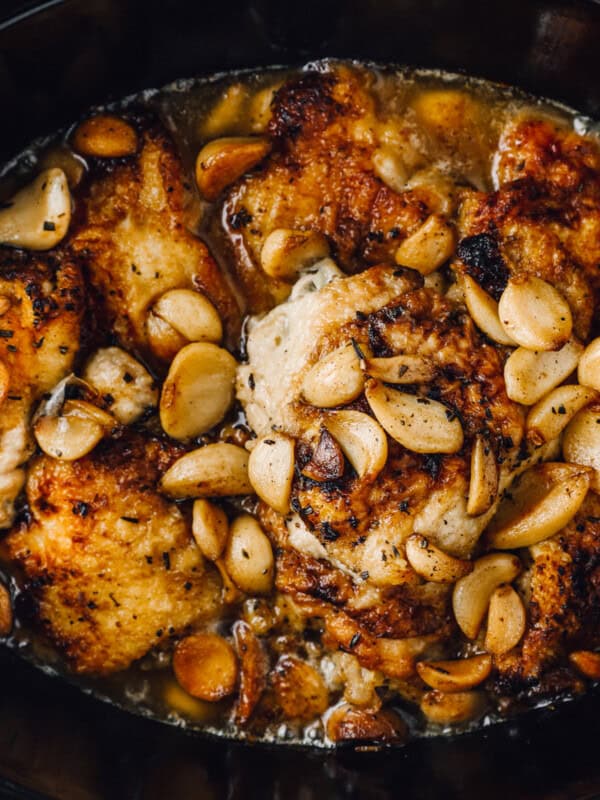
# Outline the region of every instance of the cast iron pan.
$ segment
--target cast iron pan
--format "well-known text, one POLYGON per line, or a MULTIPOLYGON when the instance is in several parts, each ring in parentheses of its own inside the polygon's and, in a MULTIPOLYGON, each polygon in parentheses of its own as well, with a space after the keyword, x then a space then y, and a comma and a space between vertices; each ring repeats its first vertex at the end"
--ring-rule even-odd
MULTIPOLYGON (((504 82, 566 102, 590 115, 600 117, 600 6, 591 0, 310 0, 292 3, 281 0, 54 0, 41 4, 0 0, 0 163, 32 139, 71 121, 91 105, 175 79, 242 67, 300 63, 325 56, 351 57, 460 71, 504 82)), ((212 741, 121 712, 45 675, 0 646, 0 797, 72 800, 188 800, 237 800, 269 798, 276 800, 387 800, 392 798, 505 800, 578 800, 600 796, 600 761, 597 742, 600 731, 600 694, 593 693, 466 736, 415 741, 402 749, 378 754, 309 752, 212 741)))

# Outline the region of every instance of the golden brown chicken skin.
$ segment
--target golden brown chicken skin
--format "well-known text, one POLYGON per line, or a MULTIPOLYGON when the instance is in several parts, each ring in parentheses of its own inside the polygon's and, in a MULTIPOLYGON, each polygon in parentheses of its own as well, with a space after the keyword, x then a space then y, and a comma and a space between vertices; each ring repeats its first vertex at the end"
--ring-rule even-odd
POLYGON ((596 493, 590 492, 580 510, 569 524, 554 537, 530 548, 531 563, 521 586, 528 600, 528 620, 526 632, 519 646, 503 656, 496 657, 497 676, 494 688, 499 694, 525 696, 529 693, 535 696, 543 696, 581 689, 581 678, 567 660, 569 653, 580 648, 593 649, 600 644, 600 499, 596 493))
POLYGON ((559 289, 571 306, 576 334, 583 339, 589 334, 598 290, 598 266, 600 262, 600 150, 596 143, 550 121, 525 119, 508 125, 501 138, 495 159, 498 190, 491 193, 465 192, 459 216, 458 270, 467 272, 497 299, 511 275, 532 274, 549 282, 559 289))
MULTIPOLYGON (((248 341, 249 364, 240 369, 238 392, 253 427, 264 437, 271 429, 292 435, 296 441, 296 472, 291 495, 292 516, 286 519, 263 507, 261 517, 277 548, 276 587, 324 618, 327 632, 345 650, 354 636, 362 647, 350 649, 365 666, 394 672, 377 641, 431 636, 431 644, 447 640, 454 628, 451 609, 451 586, 423 580, 406 560, 405 541, 414 532, 425 535, 443 549, 460 557, 472 557, 491 513, 467 514, 471 452, 476 436, 485 436, 507 483, 519 460, 526 464, 531 455, 519 448, 523 431, 523 410, 507 397, 502 375, 504 352, 483 338, 463 309, 422 284, 424 279, 416 272, 377 265, 353 277, 338 277, 319 290, 288 301, 250 327, 248 341), (302 397, 302 380, 313 366, 350 341, 375 357, 392 357, 401 353, 423 358, 433 365, 431 380, 395 388, 418 394, 426 405, 429 399, 445 404, 449 418, 460 418, 465 444, 455 453, 418 453, 387 436, 388 454, 384 468, 372 478, 360 478, 335 448, 320 466, 334 469, 319 480, 306 474, 322 444, 329 411, 309 405, 302 397)), ((368 399, 362 394, 345 407, 371 416, 368 399)), ((409 658, 403 669, 410 673, 409 658)))
POLYGON ((156 358, 149 344, 146 323, 148 311, 154 302, 168 290, 184 288, 197 290, 206 295, 217 309, 229 334, 234 335, 239 327, 239 312, 228 283, 206 246, 189 228, 195 223, 191 186, 169 134, 157 123, 143 117, 137 124, 140 141, 138 154, 127 158, 94 161, 85 182, 75 195, 77 213, 71 227, 70 248, 82 259, 94 301, 100 333, 113 333, 124 346, 151 359, 156 358))
POLYGON ((29 423, 34 407, 44 393, 49 391, 72 370, 80 347, 81 320, 86 304, 82 274, 77 261, 64 252, 37 254, 0 247, 0 371, 2 380, 0 417, 0 494, 1 498, 0 527, 6 527, 12 520, 13 502, 23 482, 15 468, 24 463, 34 450, 29 423))
POLYGON ((363 74, 345 67, 337 67, 324 72, 307 72, 285 83, 275 96, 268 131, 272 152, 256 169, 231 189, 224 201, 222 219, 233 248, 236 269, 248 298, 249 310, 260 311, 269 308, 286 293, 280 282, 267 276, 260 267, 260 253, 266 237, 276 228, 286 228, 318 231, 328 237, 335 260, 346 272, 354 272, 385 259, 392 260, 399 243, 418 228, 439 202, 436 193, 424 186, 397 194, 375 175, 373 161, 382 125, 377 116, 375 102, 363 74))
POLYGON ((201 555, 190 534, 189 526, 177 506, 161 497, 155 488, 159 477, 178 455, 177 449, 133 434, 98 446, 91 454, 75 462, 58 461, 42 455, 34 460, 29 470, 26 488, 28 516, 2 543, 3 556, 20 568, 26 594, 34 618, 76 672, 105 674, 125 668, 152 648, 167 643, 194 623, 218 615, 220 610, 219 581, 210 569, 205 569, 201 555))

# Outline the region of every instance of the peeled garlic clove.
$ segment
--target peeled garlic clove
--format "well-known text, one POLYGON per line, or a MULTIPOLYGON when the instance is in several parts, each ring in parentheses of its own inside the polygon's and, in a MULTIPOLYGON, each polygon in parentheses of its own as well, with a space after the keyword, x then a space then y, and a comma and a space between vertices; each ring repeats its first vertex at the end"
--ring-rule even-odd
POLYGON ((300 720, 307 722, 324 713, 329 705, 329 694, 323 678, 319 671, 307 662, 293 655, 284 654, 279 658, 269 677, 269 680, 274 692, 276 704, 286 718, 300 720))
POLYGON ((86 363, 83 373, 83 379, 93 386, 101 396, 109 396, 112 400, 110 407, 111 412, 122 424, 130 424, 138 419, 149 409, 156 407, 158 399, 158 391, 153 378, 145 367, 135 358, 119 347, 100 348, 86 363))
POLYGON ((467 658, 431 662, 429 661, 421 661, 416 664, 417 671, 422 680, 430 687, 439 691, 452 693, 471 689, 480 684, 489 677, 492 667, 492 658, 488 653, 467 658))
POLYGON ((371 380, 366 385, 366 397, 375 416, 387 433, 408 449, 420 453, 455 453, 463 446, 463 433, 460 421, 446 406, 434 400, 397 391, 388 387, 377 381, 371 380))
POLYGON ((222 420, 233 402, 234 386, 237 364, 229 352, 211 343, 201 343, 188 344, 177 355, 172 363, 162 389, 159 408, 161 424, 168 435, 176 439, 185 439, 203 434, 222 420))
POLYGON ((501 553, 492 553, 478 559, 474 564, 473 570, 466 576, 458 580, 454 587, 452 601, 454 614, 459 627, 468 638, 475 639, 481 626, 490 601, 491 595, 500 584, 509 583, 518 575, 521 569, 521 564, 516 555, 501 553))
POLYGON ((165 323, 179 335, 178 339, 184 343, 205 341, 218 343, 222 340, 223 330, 221 320, 217 311, 211 302, 203 295, 198 292, 188 289, 173 289, 162 295, 149 310, 148 315, 147 325, 151 346, 155 349, 155 344, 160 348, 165 338, 160 322, 165 323))
POLYGON ((70 416, 62 416, 54 417, 44 416, 39 418, 34 427, 34 434, 37 442, 43 452, 54 458, 69 461, 74 461, 88 454, 104 436, 103 427, 90 417, 70 416))
POLYGON ((387 186, 395 192, 399 193, 404 192, 408 178, 408 173, 401 154, 398 150, 390 146, 378 147, 373 153, 372 160, 375 175, 387 186))
POLYGON ((293 439, 280 434, 272 434, 257 441, 250 454, 248 468, 249 479, 257 495, 272 508, 282 514, 286 514, 289 510, 290 497, 294 472, 294 453, 295 447, 293 439))
POLYGON ((521 347, 517 348, 506 361, 504 369, 504 376, 508 397, 513 401, 526 405, 533 405, 553 389, 564 381, 576 368, 580 356, 583 351, 583 345, 573 338, 558 351, 544 352, 537 352, 521 347))
POLYGON ((53 248, 66 236, 71 218, 71 198, 65 173, 61 169, 53 168, 41 172, 34 181, 22 189, 0 210, 0 243, 26 249, 43 251, 53 248))
POLYGON ((301 270, 328 256, 330 252, 329 244, 325 236, 319 232, 280 228, 271 232, 267 237, 262 248, 260 258, 262 268, 266 274, 273 278, 286 279, 294 279, 301 270))
POLYGON ((591 476, 589 469, 574 464, 544 463, 533 466, 516 479, 503 499, 488 530, 488 540, 491 546, 500 549, 511 549, 531 546, 554 535, 566 525, 578 511, 589 489, 591 476))
POLYGON ((383 382, 397 384, 410 384, 428 382, 435 376, 435 366, 432 360, 426 357, 400 354, 396 356, 385 358, 366 358, 360 363, 363 369, 370 377, 383 382))
POLYGON ((408 731, 406 724, 399 715, 389 709, 382 709, 374 711, 343 704, 336 706, 326 718, 326 727, 327 735, 333 742, 340 743, 347 742, 355 744, 361 742, 368 742, 402 743, 407 739, 408 731))
POLYGON ((421 710, 430 722, 442 725, 455 724, 474 720, 480 717, 485 713, 487 706, 487 700, 484 691, 471 691, 451 693, 444 693, 434 690, 424 694, 420 706, 421 710))
POLYGON ((269 141, 259 137, 226 137, 211 141, 202 148, 197 158, 195 175, 198 187, 202 195, 209 201, 214 201, 224 189, 256 165, 267 155, 271 148, 269 141))
POLYGON ((104 431, 111 431, 117 426, 117 422, 114 416, 95 405, 86 401, 71 399, 64 402, 62 409, 62 416, 76 416, 85 419, 91 419, 100 425, 104 431))
POLYGON ((192 533, 195 541, 203 555, 209 560, 215 562, 222 554, 226 545, 229 529, 229 524, 224 511, 220 507, 203 498, 195 501, 193 506, 192 523, 192 533))
POLYGON ((418 534, 413 534, 407 540, 405 544, 407 560, 415 572, 428 581, 439 583, 453 583, 473 570, 473 562, 456 558, 449 555, 434 545, 430 543, 428 539, 418 534))
POLYGON ((226 640, 214 633, 199 633, 184 638, 177 644, 173 656, 173 669, 178 683, 191 695, 206 701, 215 702, 233 693, 235 689, 238 675, 237 659, 232 647, 226 640))
POLYGON ((594 680, 600 680, 600 653, 587 650, 581 650, 570 653, 569 658, 571 662, 584 676, 594 680))
POLYGON ((350 403, 362 393, 364 386, 364 376, 360 367, 359 358, 352 344, 348 344, 337 349, 315 363, 310 369, 303 380, 301 389, 304 400, 314 406, 322 408, 329 408, 350 403))
POLYGON ((600 409, 596 405, 592 408, 583 408, 576 414, 566 428, 563 436, 562 447, 563 457, 566 461, 588 467, 593 470, 590 488, 596 492, 600 492, 600 409))
POLYGON ((234 520, 230 528, 230 534, 224 556, 224 564, 228 573, 237 586, 243 591, 249 594, 264 594, 269 593, 273 584, 274 570, 274 560, 272 547, 268 538, 255 518, 245 513, 234 520))
POLYGON ((168 323, 150 310, 146 318, 146 330, 149 344, 152 350, 153 354, 164 361, 171 361, 184 346, 189 343, 188 339, 177 331, 168 323))
MULTIPOLYGON (((550 392, 533 406, 527 415, 526 424, 527 438, 538 446, 558 438, 562 432, 573 418, 580 410, 598 397, 598 392, 594 389, 574 384, 570 384, 558 387, 550 392)), ((568 458, 565 460, 578 462, 577 458, 568 458)))
POLYGON ((500 321, 498 310, 498 304, 471 276, 464 274, 460 280, 464 295, 464 300, 470 315, 479 329, 495 342, 508 346, 515 346, 516 342, 505 330, 500 321))
POLYGON ((235 445, 220 442, 205 446, 187 453, 175 462, 163 476, 161 482, 161 490, 167 495, 175 498, 223 496, 252 494, 253 490, 248 477, 248 454, 246 450, 235 445))
POLYGON ((495 655, 502 655, 508 652, 517 645, 525 633, 526 625, 526 612, 522 601, 517 592, 510 585, 504 585, 497 588, 491 596, 488 614, 487 628, 485 640, 485 650, 495 655))
POLYGON ((455 235, 454 230, 445 218, 437 214, 432 214, 416 232, 403 241, 394 255, 397 264, 414 269, 425 275, 429 274, 446 262, 453 255, 455 244, 455 235))
POLYGON ((578 366, 578 380, 580 384, 600 391, 600 336, 588 344, 580 358, 578 366))
POLYGON ((467 509, 467 513, 472 516, 478 516, 489 510, 497 497, 498 491, 499 474, 495 455, 489 443, 483 437, 478 436, 475 441, 471 456, 471 469, 467 509))
POLYGON ((498 310, 501 323, 505 331, 517 344, 530 350, 539 351, 558 350, 569 340, 572 330, 572 315, 568 304, 556 288, 547 282, 532 275, 523 275, 510 279, 499 301, 498 310))
POLYGON ((132 126, 120 117, 108 114, 100 114, 86 120, 78 125, 72 137, 71 142, 73 149, 81 155, 100 158, 117 158, 134 154, 138 146, 137 134, 132 126))
POLYGON ((324 425, 339 445, 360 479, 373 480, 384 467, 387 459, 388 451, 387 439, 385 433, 379 424, 371 417, 364 413, 352 410, 341 410, 328 414, 324 421, 324 425))

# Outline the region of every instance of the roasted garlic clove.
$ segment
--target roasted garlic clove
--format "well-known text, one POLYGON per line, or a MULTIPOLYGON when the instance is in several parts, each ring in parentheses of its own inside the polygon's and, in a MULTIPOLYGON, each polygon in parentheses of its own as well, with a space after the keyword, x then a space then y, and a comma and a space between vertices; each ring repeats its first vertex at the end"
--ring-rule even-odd
POLYGON ((236 685, 238 674, 237 660, 232 647, 224 638, 213 633, 199 633, 184 638, 177 644, 173 656, 173 669, 178 683, 192 696, 210 702, 216 702, 233 693, 236 685))
POLYGON ((0 209, 0 243, 26 249, 44 251, 53 248, 63 240, 67 233, 71 218, 71 198, 66 177, 62 169, 52 168, 42 172, 28 185, 22 189, 7 203, 0 209))
POLYGON ((384 431, 377 421, 365 413, 353 410, 342 410, 329 413, 324 421, 325 427, 337 442, 360 479, 373 480, 384 467, 387 460, 388 450, 387 438, 384 431))
POLYGON ((425 683, 433 689, 449 693, 462 692, 473 688, 484 682, 490 675, 492 667, 492 658, 487 653, 466 658, 438 661, 419 661, 416 666, 418 674, 425 683))
POLYGON ((75 130, 71 138, 71 144, 74 150, 83 156, 102 158, 117 158, 132 155, 138 150, 138 139, 135 129, 123 119, 111 114, 98 114, 80 123, 75 130))
POLYGON ((161 479, 161 488, 164 493, 173 498, 224 496, 250 494, 253 490, 248 477, 248 454, 245 449, 228 443, 209 444, 185 454, 170 467, 161 479))
POLYGON ((557 289, 546 281, 532 275, 523 275, 510 279, 499 301, 498 310, 501 323, 507 335, 519 345, 533 351, 542 351, 557 350, 564 346, 571 336, 573 324, 569 305, 557 289))
POLYGON ((531 546, 554 535, 570 521, 580 508, 590 486, 591 474, 589 469, 574 464, 544 463, 531 467, 516 480, 501 502, 497 512, 488 529, 488 541, 492 547, 500 549, 513 549, 531 546))
POLYGON ((274 558, 271 543, 256 519, 248 514, 243 514, 235 519, 231 524, 229 537, 223 559, 226 570, 236 585, 243 591, 249 594, 266 594, 270 592, 273 584, 274 572, 274 558))
POLYGON ((396 251, 395 256, 396 263, 400 265, 414 269, 424 275, 431 273, 447 261, 453 254, 456 240, 454 230, 445 218, 438 214, 432 214, 416 232, 403 241, 396 251))
POLYGON ((188 344, 177 355, 172 363, 162 389, 159 408, 161 424, 168 435, 176 439, 185 439, 201 435, 221 421, 231 406, 234 396, 234 386, 237 363, 228 351, 208 342, 188 344))
POLYGON ((293 439, 280 434, 272 434, 257 441, 250 454, 248 466, 249 479, 256 493, 262 500, 281 514, 288 514, 294 469, 294 455, 295 447, 293 439))
POLYGON ((227 137, 213 140, 204 146, 197 157, 195 174, 198 187, 204 198, 209 201, 214 201, 224 189, 256 165, 267 155, 271 148, 269 140, 258 137, 227 137))
POLYGON ((463 446, 463 433, 460 419, 441 403, 424 397, 405 393, 392 389, 377 381, 369 380, 366 387, 366 397, 375 416, 387 433, 408 449, 420 453, 455 453, 463 446))
POLYGON ((302 395, 305 401, 316 407, 329 408, 350 403, 362 393, 364 386, 364 376, 360 367, 360 361, 353 345, 349 343, 333 351, 317 361, 308 371, 302 383, 302 395))
POLYGON ((468 638, 473 639, 477 636, 490 602, 491 595, 500 584, 509 583, 518 575, 521 569, 521 562, 515 555, 502 553, 491 553, 480 558, 474 563, 473 570, 467 575, 457 581, 454 588, 452 601, 454 614, 459 627, 468 638))
POLYGON ((467 560, 459 559, 449 555, 434 545, 426 538, 418 534, 413 534, 407 540, 405 545, 407 560, 416 573, 428 581, 439 583, 453 583, 473 570, 473 563, 467 560))
POLYGON ((293 280, 304 269, 329 256, 330 250, 326 237, 321 232, 310 230, 299 230, 280 228, 271 232, 264 241, 260 256, 261 266, 265 273, 271 277, 284 280, 293 280))

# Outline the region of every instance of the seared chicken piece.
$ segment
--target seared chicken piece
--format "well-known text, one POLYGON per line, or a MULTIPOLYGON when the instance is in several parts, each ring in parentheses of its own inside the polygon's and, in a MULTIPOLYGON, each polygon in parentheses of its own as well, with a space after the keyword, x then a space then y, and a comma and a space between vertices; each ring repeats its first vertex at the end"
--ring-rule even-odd
POLYGON ((373 159, 377 146, 391 136, 395 152, 402 156, 403 149, 410 149, 413 162, 420 163, 410 144, 412 128, 408 124, 387 126, 377 116, 375 102, 362 75, 345 67, 337 67, 325 72, 307 72, 285 83, 274 98, 268 132, 273 150, 260 167, 232 188, 224 202, 222 220, 234 250, 236 266, 252 311, 264 310, 286 296, 288 290, 284 284, 268 277, 260 268, 260 253, 266 238, 274 229, 282 228, 318 231, 329 238, 334 258, 346 272, 355 272, 370 264, 387 259, 391 260, 401 241, 416 230, 432 211, 438 210, 440 199, 434 187, 425 184, 398 194, 375 175, 373 159))
POLYGON ((179 454, 174 448, 135 435, 102 444, 88 456, 72 463, 41 456, 35 459, 30 468, 26 487, 29 517, 2 542, 3 555, 23 570, 24 589, 36 620, 76 672, 103 674, 123 669, 157 645, 169 641, 197 621, 218 615, 220 608, 220 582, 212 568, 205 569, 201 555, 190 534, 190 529, 178 507, 160 496, 154 488, 160 476, 179 454))
MULTIPOLYGON (((277 584, 280 591, 329 602, 359 623, 365 636, 405 637, 449 631, 448 586, 425 582, 409 567, 403 543, 414 532, 421 533, 449 553, 469 557, 494 509, 474 517, 467 513, 471 448, 476 435, 484 435, 503 468, 503 484, 509 481, 523 433, 522 408, 508 399, 504 388, 502 351, 483 339, 466 313, 423 285, 423 278, 416 272, 377 265, 354 277, 337 277, 319 290, 293 297, 250 326, 247 344, 249 363, 238 370, 238 397, 244 405, 249 423, 260 437, 275 429, 296 438, 296 473, 292 493, 292 507, 298 514, 285 526, 277 515, 263 510, 263 521, 278 545, 277 584), (449 419, 460 419, 466 444, 455 454, 413 452, 388 437, 389 456, 383 470, 373 479, 360 479, 346 463, 331 479, 316 480, 303 474, 315 454, 329 411, 306 404, 302 396, 303 381, 310 369, 337 348, 350 342, 378 357, 406 354, 422 358, 432 365, 432 380, 401 388, 444 403, 449 419)), ((371 415, 369 404, 362 394, 349 407, 371 415)))
POLYGON ((0 406, 0 527, 7 527, 12 521, 14 500, 24 481, 21 473, 14 470, 33 453, 33 441, 29 423, 33 408, 43 393, 47 392, 72 370, 79 348, 81 320, 85 304, 82 275, 77 263, 62 251, 49 254, 31 253, 0 247, 0 406))
POLYGON ((579 648, 592 649, 600 645, 600 499, 596 493, 590 492, 583 505, 572 521, 556 536, 530 548, 532 562, 522 586, 528 605, 528 626, 524 637, 518 647, 503 656, 495 658, 499 674, 495 683, 496 692, 506 695, 524 694, 547 695, 579 688, 580 679, 565 667, 568 653, 579 648))
POLYGON ((237 331, 239 324, 238 308, 226 280, 203 242, 191 233, 185 225, 192 198, 183 168, 167 133, 156 124, 142 123, 140 133, 142 143, 138 155, 116 161, 100 161, 92 165, 91 173, 76 198, 77 213, 72 224, 71 246, 83 259, 99 310, 96 315, 102 331, 114 332, 125 347, 148 357, 152 357, 146 326, 147 313, 152 304, 166 291, 177 288, 197 289, 206 295, 216 307, 230 335, 237 331))
POLYGON ((549 121, 537 119, 511 123, 502 135, 495 163, 495 174, 498 190, 490 194, 466 192, 460 211, 459 230, 462 239, 458 247, 458 270, 467 272, 498 300, 510 275, 533 274, 556 286, 569 302, 573 313, 575 333, 581 338, 588 336, 600 285, 597 266, 600 261, 600 151, 597 143, 549 121))
MULTIPOLYGON (((483 340, 467 314, 422 285, 424 279, 414 271, 378 266, 352 277, 334 279, 321 290, 291 299, 248 327, 248 362, 238 372, 238 398, 244 405, 250 425, 260 437, 275 429, 298 438, 297 459, 300 472, 311 458, 328 412, 303 401, 302 381, 313 366, 339 347, 355 341, 357 348, 371 349, 373 356, 389 356, 401 353, 420 357, 432 364, 432 380, 408 389, 446 404, 449 416, 458 415, 468 444, 454 455, 414 453, 389 440, 390 454, 386 468, 374 482, 356 480, 347 470, 339 479, 322 483, 303 477, 295 481, 294 502, 313 511, 304 516, 320 531, 319 536, 327 551, 356 571, 391 576, 382 580, 383 584, 394 583, 396 557, 393 552, 413 529, 426 533, 457 554, 469 553, 486 520, 465 515, 470 445, 475 434, 484 432, 498 456, 513 455, 522 440, 523 416, 521 408, 507 398, 502 375, 503 364, 501 352, 483 340), (389 556, 389 562, 381 561, 382 552, 389 556), (367 533, 367 542, 356 541, 367 533), (367 566, 364 553, 371 553, 367 566)), ((365 398, 359 397, 350 407, 370 413, 365 398)))

